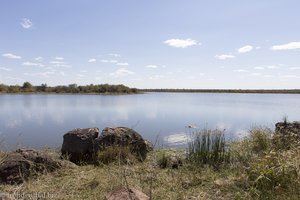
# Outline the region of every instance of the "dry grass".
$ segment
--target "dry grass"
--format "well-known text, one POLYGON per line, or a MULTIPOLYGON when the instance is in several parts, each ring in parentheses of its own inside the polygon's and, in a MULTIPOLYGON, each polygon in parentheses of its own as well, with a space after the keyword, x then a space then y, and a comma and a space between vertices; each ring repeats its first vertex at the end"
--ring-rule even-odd
MULTIPOLYGON (((103 199, 107 193, 120 186, 125 186, 127 181, 130 186, 134 186, 150 196, 151 195, 153 200, 170 199, 170 200, 179 199, 232 199, 236 194, 228 191, 235 187, 233 182, 238 178, 231 176, 229 179, 225 174, 230 173, 226 170, 217 172, 209 168, 199 168, 195 166, 186 164, 178 169, 161 169, 154 163, 158 152, 153 152, 145 162, 132 165, 120 165, 113 163, 107 165, 99 166, 92 165, 80 166, 73 168, 62 169, 52 173, 42 175, 35 179, 30 180, 20 185, 0 185, 0 190, 3 192, 20 194, 24 193, 29 194, 48 192, 52 195, 53 199, 103 199)), ((243 194, 243 190, 238 190, 238 193, 243 194)))
MULTIPOLYGON (((65 168, 52 173, 41 175, 36 179, 32 179, 20 185, 0 185, 0 191, 10 193, 20 194, 51 193, 51 199, 104 199, 105 195, 116 188, 128 185, 139 189, 151 197, 152 200, 175 200, 218 199, 300 199, 300 195, 299 191, 300 185, 300 145, 288 150, 278 150, 272 146, 272 141, 271 132, 266 129, 253 129, 249 137, 241 141, 232 143, 230 146, 232 160, 230 164, 221 167, 217 170, 208 165, 200 166, 186 160, 178 169, 166 168, 160 168, 159 164, 165 155, 176 154, 176 150, 156 150, 150 153, 144 162, 136 162, 133 164, 120 164, 120 162, 114 162, 107 164, 79 166, 75 168, 65 168)), ((53 156, 58 156, 57 152, 52 152, 53 156)), ((183 151, 179 151, 179 155, 182 157, 183 151)), ((103 158, 102 154, 99 158, 103 158)))

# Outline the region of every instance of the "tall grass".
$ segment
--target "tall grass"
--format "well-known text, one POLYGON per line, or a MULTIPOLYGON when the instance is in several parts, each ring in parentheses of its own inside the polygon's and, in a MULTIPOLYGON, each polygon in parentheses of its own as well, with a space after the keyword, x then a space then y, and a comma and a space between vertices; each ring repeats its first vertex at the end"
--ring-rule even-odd
POLYGON ((200 131, 193 134, 192 139, 188 144, 187 154, 188 160, 192 162, 193 163, 199 164, 200 166, 207 165, 217 168, 222 164, 227 163, 230 161, 230 154, 229 150, 226 146, 225 135, 224 137, 224 132, 225 131, 204 129, 200 131))

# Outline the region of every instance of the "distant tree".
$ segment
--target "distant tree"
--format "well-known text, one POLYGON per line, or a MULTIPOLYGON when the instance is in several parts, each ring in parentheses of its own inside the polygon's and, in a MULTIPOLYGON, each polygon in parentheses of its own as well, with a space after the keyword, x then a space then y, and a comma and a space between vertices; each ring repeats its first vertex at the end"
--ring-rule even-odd
POLYGON ((40 86, 36 86, 36 91, 39 92, 47 92, 47 84, 41 84, 40 86))
POLYGON ((7 89, 9 87, 3 84, 0 84, 0 93, 4 93, 7 92, 7 89))
POLYGON ((32 84, 29 82, 24 82, 22 88, 24 92, 32 92, 33 90, 32 91, 33 87, 32 84))
POLYGON ((33 85, 29 82, 24 82, 22 88, 27 89, 27 88, 31 88, 32 86, 33 85))
POLYGON ((21 90, 20 86, 15 85, 15 86, 12 85, 8 87, 8 93, 16 93, 20 92, 20 88, 21 90))

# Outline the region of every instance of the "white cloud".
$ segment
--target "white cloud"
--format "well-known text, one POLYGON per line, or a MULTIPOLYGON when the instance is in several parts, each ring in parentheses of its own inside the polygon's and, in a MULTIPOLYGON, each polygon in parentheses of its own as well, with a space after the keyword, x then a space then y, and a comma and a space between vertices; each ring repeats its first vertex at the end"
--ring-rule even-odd
POLYGON ((271 50, 287 50, 300 49, 300 42, 291 42, 289 43, 280 45, 276 45, 271 47, 271 50))
POLYGON ((96 62, 96 59, 94 58, 92 58, 87 61, 90 63, 96 62))
POLYGON ((107 55, 115 57, 120 57, 120 55, 115 53, 111 53, 107 55))
POLYGON ((121 66, 129 66, 129 63, 116 63, 116 65, 121 66))
POLYGON ((263 75, 263 77, 267 78, 271 78, 275 76, 273 75, 263 75))
POLYGON ((253 50, 253 46, 249 45, 245 45, 247 46, 244 46, 238 49, 238 52, 241 53, 245 53, 249 52, 253 50))
POLYGON ((82 78, 86 76, 87 75, 80 74, 76 74, 77 77, 82 78))
POLYGON ((12 71, 12 69, 4 67, 0 67, 0 70, 7 71, 12 71))
POLYGON ((63 64, 55 64, 51 66, 55 67, 68 68, 72 68, 72 66, 71 65, 63 64))
POLYGON ((49 75, 51 75, 55 73, 54 71, 46 71, 46 72, 32 73, 24 73, 25 76, 38 76, 49 77, 49 75))
POLYGON ((11 53, 6 53, 2 54, 2 56, 10 59, 21 59, 21 56, 16 55, 11 53))
POLYGON ((267 66, 258 66, 253 68, 257 70, 271 69, 277 69, 281 67, 274 65, 269 65, 267 66))
POLYGON ((72 68, 72 66, 67 64, 66 62, 62 61, 51 61, 50 64, 54 67, 70 68, 72 68))
POLYGON ((149 65, 145 66, 147 68, 151 68, 154 69, 159 67, 156 65, 149 65))
POLYGON ((17 77, 8 76, 3 78, 16 81, 23 81, 24 79, 17 77))
POLYGON ((56 57, 53 59, 58 60, 64 60, 64 58, 62 57, 56 57))
POLYGON ((33 66, 44 67, 44 65, 40 63, 28 62, 23 62, 22 65, 27 66, 33 66))
POLYGON ((292 70, 296 70, 300 69, 300 67, 291 67, 288 69, 292 70))
POLYGON ((28 29, 32 27, 33 25, 33 24, 30 19, 26 18, 22 18, 21 21, 21 23, 20 23, 23 28, 28 29))
POLYGON ((238 70, 234 70, 234 72, 245 73, 250 71, 243 69, 236 69, 238 70))
POLYGON ((172 47, 179 48, 185 48, 199 44, 199 45, 202 43, 198 43, 196 40, 190 39, 171 39, 164 41, 164 43, 172 47))
POLYGON ((43 57, 39 57, 41 56, 34 58, 34 60, 39 61, 43 61, 43 57))
POLYGON ((264 70, 265 68, 261 66, 256 66, 258 67, 254 67, 254 69, 259 70, 264 70))
POLYGON ((150 76, 149 79, 154 80, 163 78, 166 76, 162 75, 158 74, 159 75, 150 76))
POLYGON ((100 60, 100 62, 105 63, 117 63, 119 61, 115 60, 100 60))
POLYGON ((125 68, 121 68, 112 73, 109 74, 112 76, 117 77, 121 77, 129 75, 131 75, 135 74, 135 73, 125 68))
POLYGON ((251 76, 261 76, 261 73, 250 73, 252 74, 248 74, 251 76))
POLYGON ((222 60, 235 58, 235 56, 233 55, 229 55, 224 54, 220 55, 216 55, 215 58, 222 60))
POLYGON ((50 64, 65 64, 65 62, 63 61, 51 61, 50 64))
POLYGON ((271 69, 278 69, 280 67, 273 65, 269 65, 271 66, 266 66, 266 68, 271 69))
POLYGON ((284 75, 279 77, 283 78, 297 78, 297 76, 295 75, 284 75))

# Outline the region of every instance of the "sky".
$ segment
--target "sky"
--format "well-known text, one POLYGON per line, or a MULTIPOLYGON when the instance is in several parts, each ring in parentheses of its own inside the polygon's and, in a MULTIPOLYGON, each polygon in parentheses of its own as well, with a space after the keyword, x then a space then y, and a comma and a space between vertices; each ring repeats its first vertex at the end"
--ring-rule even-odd
POLYGON ((300 88, 300 0, 184 0, 78 0, 3 0, 0 4, 0 83, 11 85, 22 85, 26 80, 35 85, 45 83, 52 86, 74 84, 82 85, 93 84, 124 84, 131 87, 142 88, 181 88, 204 89, 290 89, 300 88))

